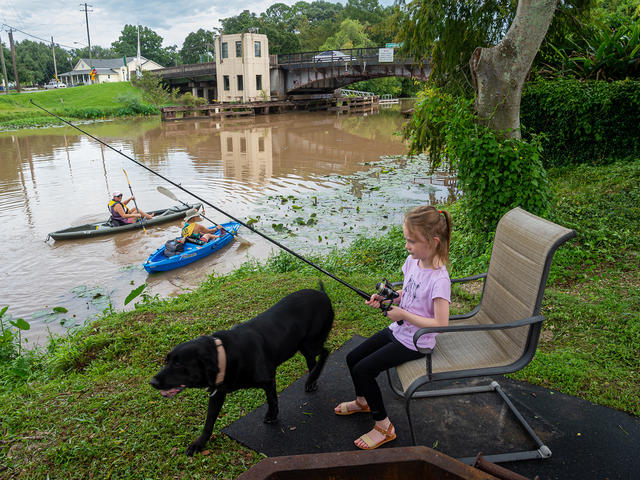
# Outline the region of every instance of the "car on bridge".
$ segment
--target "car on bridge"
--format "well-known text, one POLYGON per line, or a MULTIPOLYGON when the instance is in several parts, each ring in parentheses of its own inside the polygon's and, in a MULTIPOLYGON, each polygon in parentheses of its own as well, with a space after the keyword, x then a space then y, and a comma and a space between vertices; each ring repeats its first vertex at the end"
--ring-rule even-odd
POLYGON ((315 63, 346 62, 350 61, 355 60, 355 58, 340 51, 333 50, 331 51, 324 51, 317 54, 313 56, 313 62, 315 63))

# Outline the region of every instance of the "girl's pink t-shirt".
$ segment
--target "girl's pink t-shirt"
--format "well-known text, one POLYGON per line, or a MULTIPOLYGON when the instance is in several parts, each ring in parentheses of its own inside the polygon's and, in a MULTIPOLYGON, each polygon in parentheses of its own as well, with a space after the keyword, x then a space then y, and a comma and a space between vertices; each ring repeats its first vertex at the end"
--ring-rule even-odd
MULTIPOLYGON (((402 268, 404 279, 401 299, 399 307, 417 315, 428 318, 434 318, 434 298, 443 298, 450 303, 451 283, 447 269, 443 266, 437 269, 424 269, 418 266, 418 260, 413 258, 409 255, 402 268)), ((405 320, 401 326, 396 321, 389 326, 395 338, 408 348, 412 350, 416 350, 413 340, 414 333, 421 329, 405 320)), ((423 335, 417 343, 422 348, 434 348, 436 333, 423 335)))

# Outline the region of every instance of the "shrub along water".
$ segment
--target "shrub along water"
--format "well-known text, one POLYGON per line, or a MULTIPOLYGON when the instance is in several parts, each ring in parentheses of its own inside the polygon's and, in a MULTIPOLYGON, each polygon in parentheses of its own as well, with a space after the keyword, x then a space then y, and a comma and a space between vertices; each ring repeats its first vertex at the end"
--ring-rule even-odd
MULTIPOLYGON (((295 289, 318 286, 318 272, 284 252, 263 264, 249 263, 230 275, 210 278, 196 291, 168 299, 143 299, 132 312, 111 313, 69 337, 54 339, 46 351, 31 352, 29 358, 5 351, 0 362, 0 415, 4 439, 0 446, 0 471, 7 477, 81 479, 109 475, 114 478, 158 478, 158 471, 165 477, 234 478, 259 460, 260 455, 232 441, 219 430, 266 401, 261 390, 245 390, 228 396, 204 455, 188 458, 183 453, 185 445, 200 431, 208 397, 201 391, 186 391, 174 399, 163 399, 147 383, 176 343, 234 325, 253 316, 295 289)), ((551 190, 549 219, 577 230, 577 237, 556 252, 543 305, 544 323, 539 349, 532 363, 515 377, 639 416, 640 372, 636 349, 640 342, 640 237, 640 159, 603 166, 580 166, 549 171, 551 190)), ((383 275, 392 280, 401 278, 400 268, 405 257, 401 230, 397 226, 382 238, 361 238, 349 248, 315 260, 354 285, 369 292, 383 275)), ((369 335, 387 324, 385 317, 365 306, 361 298, 335 282, 322 278, 336 310, 336 322, 329 339, 329 348, 335 350, 354 334, 369 335)), ((491 245, 478 240, 478 234, 458 227, 468 223, 459 204, 447 206, 453 213, 452 277, 485 271, 491 245)), ((277 386, 280 391, 302 376, 307 366, 299 354, 278 369, 277 386)), ((455 289, 454 313, 469 309, 474 293, 455 289)), ((331 379, 321 377, 322 384, 330 388, 331 379)))
POLYGON ((459 186, 462 190, 468 224, 464 227, 479 232, 492 232, 501 216, 512 207, 519 206, 538 215, 545 214, 548 204, 548 184, 545 171, 542 165, 540 139, 534 136, 527 141, 518 139, 506 139, 503 135, 476 122, 472 100, 453 96, 434 89, 427 89, 419 95, 413 118, 406 127, 405 135, 410 141, 411 153, 428 151, 432 162, 432 168, 437 168, 444 159, 458 174, 459 186))
POLYGON ((542 134, 543 159, 545 166, 561 166, 567 164, 609 162, 616 158, 637 157, 640 146, 640 81, 622 81, 609 83, 600 81, 556 80, 552 81, 539 81, 527 84, 523 92, 521 107, 521 122, 526 129, 524 139, 535 139, 534 133, 542 134))

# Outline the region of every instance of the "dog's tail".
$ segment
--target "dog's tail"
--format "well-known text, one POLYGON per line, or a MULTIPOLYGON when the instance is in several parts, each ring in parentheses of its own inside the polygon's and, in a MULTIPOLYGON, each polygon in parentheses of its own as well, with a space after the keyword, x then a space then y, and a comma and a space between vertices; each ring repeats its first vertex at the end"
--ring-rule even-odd
POLYGON ((327 293, 325 288, 324 286, 324 282, 322 280, 318 280, 318 289, 324 293, 326 294, 327 293))

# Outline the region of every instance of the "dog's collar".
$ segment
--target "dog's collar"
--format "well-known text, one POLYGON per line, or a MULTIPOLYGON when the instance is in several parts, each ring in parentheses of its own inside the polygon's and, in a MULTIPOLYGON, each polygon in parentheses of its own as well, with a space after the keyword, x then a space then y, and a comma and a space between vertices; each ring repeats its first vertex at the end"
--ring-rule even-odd
POLYGON ((213 390, 209 396, 214 396, 217 391, 217 387, 224 381, 226 368, 226 353, 222 342, 219 338, 213 337, 216 346, 217 352, 217 356, 218 372, 216 377, 215 386, 213 390))

